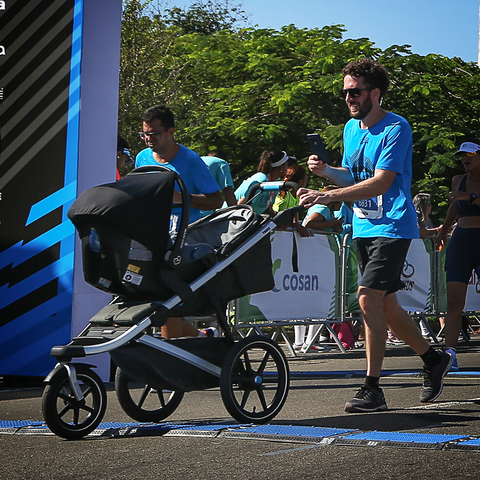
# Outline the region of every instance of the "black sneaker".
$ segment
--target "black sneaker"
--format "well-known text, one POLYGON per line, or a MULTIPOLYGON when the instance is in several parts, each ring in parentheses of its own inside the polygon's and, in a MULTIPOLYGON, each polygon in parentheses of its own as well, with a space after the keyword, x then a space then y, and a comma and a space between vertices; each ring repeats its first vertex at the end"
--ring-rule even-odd
POLYGON ((373 412, 387 409, 387 406, 383 392, 381 388, 371 388, 364 385, 358 391, 353 399, 345 404, 345 411, 350 413, 373 412))
POLYGON ((424 366, 423 372, 424 380, 420 395, 420 402, 425 403, 432 402, 438 398, 443 389, 443 378, 448 372, 454 360, 453 356, 448 352, 441 351, 441 359, 439 363, 432 367, 424 366))

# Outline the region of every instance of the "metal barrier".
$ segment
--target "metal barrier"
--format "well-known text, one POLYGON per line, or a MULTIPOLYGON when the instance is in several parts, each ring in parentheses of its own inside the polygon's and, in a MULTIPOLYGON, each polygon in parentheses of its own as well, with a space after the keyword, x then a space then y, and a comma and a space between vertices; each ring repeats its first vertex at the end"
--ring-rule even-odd
MULTIPOLYGON (((344 316, 344 301, 345 297, 343 276, 345 256, 341 235, 333 232, 315 232, 313 237, 303 238, 290 230, 272 232, 272 258, 275 282, 275 288, 271 291, 247 296, 235 301, 235 329, 242 334, 244 329, 260 331, 262 327, 275 327, 274 337, 281 335, 287 343, 291 354, 295 354, 284 326, 324 324, 341 350, 345 351, 332 326, 342 321, 344 316)), ((307 351, 316 338, 307 347, 307 351)))
MULTIPOLYGON (((275 288, 271 291, 247 296, 235 301, 234 328, 244 336, 244 330, 261 332, 262 327, 275 328, 274 337, 283 336, 292 355, 296 355, 284 326, 324 324, 341 350, 346 352, 332 327, 336 323, 361 317, 356 295, 359 273, 354 245, 349 234, 343 236, 333 232, 314 231, 314 237, 304 238, 291 231, 275 231, 272 235, 272 257, 275 281, 275 288)), ((440 253, 431 238, 413 240, 406 258, 402 275, 405 286, 397 295, 400 305, 425 324, 434 341, 438 341, 427 320, 426 316, 439 317, 446 313, 446 279, 444 269, 446 247, 440 253)), ((480 281, 474 273, 468 287, 465 314, 478 315, 480 311, 480 281)), ((309 346, 315 341, 315 336, 309 346)))

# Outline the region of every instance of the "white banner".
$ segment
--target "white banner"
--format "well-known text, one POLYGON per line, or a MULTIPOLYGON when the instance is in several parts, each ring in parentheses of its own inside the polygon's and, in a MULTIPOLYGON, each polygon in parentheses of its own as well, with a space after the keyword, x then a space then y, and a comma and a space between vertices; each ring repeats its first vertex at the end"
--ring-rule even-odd
MULTIPOLYGON (((336 270, 338 263, 338 254, 330 248, 328 236, 319 234, 308 238, 302 238, 296 233, 298 261, 298 271, 294 271, 292 259, 293 245, 292 232, 276 231, 272 236, 272 257, 275 285, 272 291, 252 295, 240 300, 238 318, 240 322, 249 322, 255 320, 282 321, 300 319, 323 319, 335 317, 336 279, 336 270)), ((333 236, 330 242, 335 243, 333 236)))
POLYGON ((430 256, 426 250, 425 244, 422 239, 413 239, 410 246, 404 265, 401 278, 405 285, 404 289, 397 292, 397 296, 399 303, 405 310, 410 311, 426 312, 431 310, 430 306, 431 290, 431 277, 430 256))
POLYGON ((480 311, 480 279, 474 271, 468 285, 467 290, 466 303, 464 309, 465 312, 476 312, 480 311))

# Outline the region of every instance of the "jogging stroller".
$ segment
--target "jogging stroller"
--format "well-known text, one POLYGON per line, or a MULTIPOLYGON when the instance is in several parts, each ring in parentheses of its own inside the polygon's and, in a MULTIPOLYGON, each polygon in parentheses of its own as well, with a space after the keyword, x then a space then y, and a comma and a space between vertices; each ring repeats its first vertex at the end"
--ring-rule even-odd
MULTIPOLYGON (((72 439, 84 437, 100 424, 106 409, 106 389, 91 365, 71 360, 108 352, 116 366, 115 391, 120 404, 128 415, 139 422, 159 422, 173 413, 186 392, 219 387, 226 410, 239 422, 264 423, 275 417, 283 407, 289 391, 289 370, 285 355, 275 342, 263 335, 248 336, 236 342, 226 315, 226 302, 246 295, 274 288, 269 234, 276 226, 291 223, 295 209, 284 211, 272 220, 266 216, 254 214, 250 205, 239 205, 218 211, 189 225, 189 195, 181 178, 165 166, 140 167, 117 182, 92 188, 82 193, 67 212, 81 239, 84 277, 87 282, 97 288, 114 295, 113 301, 94 316, 84 330, 67 345, 52 347, 51 354, 59 362, 48 375, 42 401, 43 416, 50 430, 61 437, 72 439), (181 338, 168 340, 156 333, 168 317, 203 316, 215 314, 223 335, 216 338, 181 338), (177 184, 182 195, 180 220, 174 238, 169 231, 173 192, 177 184), (139 383, 143 388, 137 397, 139 383)), ((291 182, 281 182, 275 188, 287 188, 291 182)))

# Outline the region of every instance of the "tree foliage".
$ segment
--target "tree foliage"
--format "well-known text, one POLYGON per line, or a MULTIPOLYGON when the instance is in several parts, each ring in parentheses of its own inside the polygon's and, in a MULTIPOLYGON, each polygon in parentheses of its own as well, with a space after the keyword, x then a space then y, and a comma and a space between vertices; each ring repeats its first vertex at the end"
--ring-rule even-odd
POLYGON ((124 3, 121 55, 119 126, 135 149, 143 148, 135 134, 139 129, 141 114, 147 107, 161 103, 169 105, 175 113, 177 121, 176 137, 180 142, 202 154, 213 148, 221 148, 228 152, 233 174, 238 179, 255 171, 261 151, 265 149, 282 149, 304 161, 309 154, 304 135, 318 130, 323 137, 336 165, 341 161, 343 126, 348 119, 348 112, 339 95, 342 84, 341 70, 350 60, 366 57, 379 61, 389 70, 392 84, 383 106, 407 118, 412 127, 414 138, 414 181, 411 193, 430 192, 438 206, 433 215, 443 214, 451 177, 463 170, 452 154, 461 136, 478 134, 480 129, 480 100, 473 93, 480 78, 480 71, 475 64, 437 55, 420 56, 412 53, 407 45, 380 50, 367 38, 343 40, 344 28, 340 24, 312 29, 300 29, 291 24, 278 30, 241 27, 247 17, 240 7, 225 0, 194 3, 188 10, 162 8, 162 4, 129 0, 124 3))

